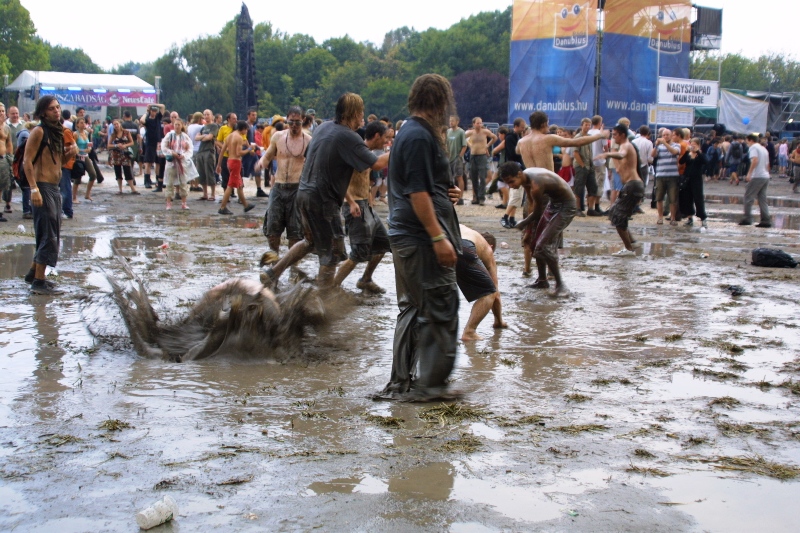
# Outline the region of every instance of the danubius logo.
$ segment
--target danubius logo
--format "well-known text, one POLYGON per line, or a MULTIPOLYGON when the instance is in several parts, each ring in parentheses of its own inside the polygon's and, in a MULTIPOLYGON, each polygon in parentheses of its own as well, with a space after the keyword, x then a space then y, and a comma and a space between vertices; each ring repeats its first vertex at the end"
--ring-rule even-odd
POLYGON ((683 48, 683 32, 685 23, 685 19, 679 19, 672 9, 667 8, 667 10, 654 6, 655 14, 650 16, 650 30, 649 47, 654 50, 664 53, 675 54, 682 52, 683 48))
POLYGON ((576 4, 569 8, 565 7, 559 12, 555 13, 554 48, 559 49, 573 50, 583 48, 587 46, 589 41, 588 34, 588 14, 589 4, 586 3, 582 5, 576 4))

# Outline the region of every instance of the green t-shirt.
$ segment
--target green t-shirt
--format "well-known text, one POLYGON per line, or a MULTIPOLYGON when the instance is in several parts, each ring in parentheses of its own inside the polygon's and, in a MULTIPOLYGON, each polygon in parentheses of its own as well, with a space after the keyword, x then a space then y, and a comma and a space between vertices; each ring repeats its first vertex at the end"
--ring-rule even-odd
POLYGON ((467 146, 465 134, 464 130, 459 127, 455 129, 449 128, 447 131, 447 142, 449 154, 449 161, 452 162, 458 158, 462 149, 467 146))

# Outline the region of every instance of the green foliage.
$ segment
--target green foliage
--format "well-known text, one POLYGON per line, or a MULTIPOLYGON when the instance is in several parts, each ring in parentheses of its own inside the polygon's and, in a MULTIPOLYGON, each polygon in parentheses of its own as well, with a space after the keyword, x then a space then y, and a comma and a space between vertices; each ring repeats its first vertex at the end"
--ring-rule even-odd
POLYGON ((50 70, 49 50, 46 44, 36 36, 36 30, 29 13, 21 4, 19 0, 0 0, 0 58, 0 69, 4 69, 0 74, 9 74, 12 80, 24 70, 50 70))
MULTIPOLYGON (((800 92, 800 62, 782 55, 773 54, 763 55, 756 59, 747 58, 739 54, 724 54, 721 59, 721 75, 720 86, 724 88, 746 90, 780 92, 800 92)), ((693 55, 690 70, 690 77, 696 79, 717 79, 720 67, 718 57, 703 53, 693 55)))
POLYGON ((53 46, 48 44, 51 70, 58 72, 83 73, 95 74, 104 72, 82 49, 73 49, 59 45, 53 46))

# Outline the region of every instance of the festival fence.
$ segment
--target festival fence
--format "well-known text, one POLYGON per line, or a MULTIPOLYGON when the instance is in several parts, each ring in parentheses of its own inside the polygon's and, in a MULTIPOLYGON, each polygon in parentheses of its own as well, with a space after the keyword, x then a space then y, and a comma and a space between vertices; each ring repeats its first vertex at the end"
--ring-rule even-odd
POLYGON ((551 124, 578 127, 581 118, 593 115, 595 92, 594 81, 597 56, 597 0, 514 0, 510 58, 509 122, 522 117, 526 122, 533 111, 543 111, 547 113, 551 124))

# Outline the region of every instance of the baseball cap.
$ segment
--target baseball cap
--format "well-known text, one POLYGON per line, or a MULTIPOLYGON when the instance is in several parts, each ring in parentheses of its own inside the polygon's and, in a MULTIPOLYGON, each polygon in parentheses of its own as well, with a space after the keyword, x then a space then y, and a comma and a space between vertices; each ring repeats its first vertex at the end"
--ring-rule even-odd
POLYGON ((306 115, 316 115, 316 113, 314 109, 313 108, 309 108, 306 112, 306 115))

